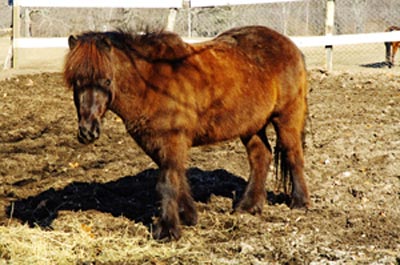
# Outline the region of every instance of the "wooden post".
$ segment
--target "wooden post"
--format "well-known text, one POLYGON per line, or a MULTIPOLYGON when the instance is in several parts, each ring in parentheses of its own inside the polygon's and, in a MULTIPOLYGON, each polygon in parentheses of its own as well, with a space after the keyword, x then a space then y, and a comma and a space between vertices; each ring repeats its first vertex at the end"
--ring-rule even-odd
MULTIPOLYGON (((326 23, 325 21, 325 35, 328 36, 332 36, 334 32, 334 22, 335 4, 335 0, 327 0, 326 23)), ((326 47, 325 45, 326 53, 326 64, 328 72, 333 70, 333 46, 331 45, 327 45, 326 47)))
POLYGON ((13 0, 13 4, 12 11, 13 9, 12 18, 12 38, 12 68, 17 68, 18 66, 18 49, 17 49, 15 40, 19 38, 20 36, 20 8, 19 4, 17 0, 13 0))
MULTIPOLYGON (((6 70, 4 69, 8 69, 13 66, 11 65, 12 59, 12 41, 10 41, 10 45, 7 53, 6 58, 4 62, 3 69, 6 70)), ((11 32, 10 34, 10 40, 11 38, 11 32)))
MULTIPOLYGON (((6 57, 4 62, 3 69, 8 69, 12 67, 12 60, 13 44, 12 33, 13 35, 12 29, 12 25, 13 21, 11 16, 11 21, 9 21, 10 23, 10 27, 11 28, 7 29, 6 34, 10 37, 9 41, 9 45, 6 57)), ((9 5, 13 4, 12 3, 12 1, 10 0, 8 2, 9 5)))

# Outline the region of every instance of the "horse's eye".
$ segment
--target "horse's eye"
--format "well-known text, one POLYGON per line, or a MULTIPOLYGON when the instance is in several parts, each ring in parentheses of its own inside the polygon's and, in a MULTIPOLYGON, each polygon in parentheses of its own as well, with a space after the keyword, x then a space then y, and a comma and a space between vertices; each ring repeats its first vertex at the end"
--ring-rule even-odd
POLYGON ((111 85, 111 80, 110 79, 106 79, 104 82, 104 85, 108 87, 109 86, 111 85))

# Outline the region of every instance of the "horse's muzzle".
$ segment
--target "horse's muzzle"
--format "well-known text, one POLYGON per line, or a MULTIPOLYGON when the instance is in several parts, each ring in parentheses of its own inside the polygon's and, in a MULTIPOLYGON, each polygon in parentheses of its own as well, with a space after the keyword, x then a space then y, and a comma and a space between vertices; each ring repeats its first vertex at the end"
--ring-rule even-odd
POLYGON ((78 139, 79 142, 83 144, 88 144, 93 142, 99 138, 100 134, 100 127, 98 123, 94 123, 89 129, 87 126, 79 126, 78 139))

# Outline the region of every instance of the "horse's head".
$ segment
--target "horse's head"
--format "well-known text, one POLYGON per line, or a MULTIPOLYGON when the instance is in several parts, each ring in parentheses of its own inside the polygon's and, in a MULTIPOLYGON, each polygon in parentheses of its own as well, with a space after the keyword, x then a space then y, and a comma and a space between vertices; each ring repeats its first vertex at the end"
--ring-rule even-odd
POLYGON ((108 89, 111 83, 109 79, 105 79, 103 80, 99 80, 94 84, 83 85, 81 88, 79 84, 74 88, 74 100, 78 116, 79 124, 78 140, 82 143, 88 144, 98 139, 100 135, 100 128, 101 122, 107 110, 111 100, 111 95, 108 89))
POLYGON ((100 131, 101 121, 112 101, 112 74, 110 56, 110 51, 111 47, 104 36, 86 33, 86 35, 82 35, 77 38, 72 36, 68 39, 70 51, 66 58, 64 77, 67 85, 73 89, 74 102, 76 107, 79 124, 78 141, 85 144, 93 142, 100 137, 100 131))

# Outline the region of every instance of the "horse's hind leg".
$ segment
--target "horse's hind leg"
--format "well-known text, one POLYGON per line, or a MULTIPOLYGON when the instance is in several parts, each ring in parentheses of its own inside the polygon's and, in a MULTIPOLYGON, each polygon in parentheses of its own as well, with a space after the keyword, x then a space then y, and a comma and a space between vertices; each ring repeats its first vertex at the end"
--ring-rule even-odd
POLYGON ((400 42, 393 42, 392 45, 391 63, 391 64, 394 68, 395 61, 395 57, 399 47, 400 46, 400 42))
MULTIPOLYGON (((304 116, 305 111, 299 108, 286 113, 282 114, 277 118, 272 121, 274 125, 277 133, 278 145, 280 152, 282 152, 282 161, 284 168, 288 169, 290 175, 290 179, 292 187, 291 196, 291 208, 308 208, 310 205, 310 199, 304 175, 304 166, 303 143, 304 116)), ((284 172, 285 175, 288 172, 284 172)))
POLYGON ((250 167, 250 175, 245 192, 243 196, 236 207, 236 211, 246 211, 254 214, 262 212, 262 209, 266 199, 265 183, 270 163, 272 159, 272 152, 266 136, 265 127, 259 133, 250 137, 242 137, 241 139, 247 150, 250 167))
POLYGON ((391 49, 392 44, 391 42, 385 42, 385 48, 386 54, 385 58, 386 60, 386 64, 390 69, 392 66, 391 49))

